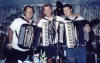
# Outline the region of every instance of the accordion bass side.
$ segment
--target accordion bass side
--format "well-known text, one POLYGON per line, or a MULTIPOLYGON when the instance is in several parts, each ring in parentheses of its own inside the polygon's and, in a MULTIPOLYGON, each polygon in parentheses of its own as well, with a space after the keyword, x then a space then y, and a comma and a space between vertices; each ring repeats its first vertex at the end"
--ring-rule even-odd
POLYGON ((32 48, 35 37, 36 27, 35 25, 23 24, 21 27, 19 35, 18 44, 19 47, 26 49, 32 48))

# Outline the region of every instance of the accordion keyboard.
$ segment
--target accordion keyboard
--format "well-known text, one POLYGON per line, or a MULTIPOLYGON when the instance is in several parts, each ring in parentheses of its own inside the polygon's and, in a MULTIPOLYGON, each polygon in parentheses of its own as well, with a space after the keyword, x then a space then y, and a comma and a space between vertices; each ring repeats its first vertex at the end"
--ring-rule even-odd
POLYGON ((43 46, 48 46, 49 45, 49 41, 48 30, 48 22, 44 22, 43 24, 42 22, 43 30, 42 28, 43 38, 43 46))

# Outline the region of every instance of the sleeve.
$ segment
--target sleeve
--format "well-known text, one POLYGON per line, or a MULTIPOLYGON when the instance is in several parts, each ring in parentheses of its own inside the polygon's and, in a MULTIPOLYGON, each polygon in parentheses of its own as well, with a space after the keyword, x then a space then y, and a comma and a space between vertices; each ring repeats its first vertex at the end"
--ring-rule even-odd
POLYGON ((41 19, 37 25, 38 27, 42 27, 42 21, 41 19))
POLYGON ((81 16, 80 16, 75 20, 86 20, 81 16))
POLYGON ((64 21, 64 18, 59 16, 56 16, 57 21, 64 21))
POLYGON ((14 30, 12 31, 16 30, 17 24, 17 20, 14 20, 10 26, 10 29, 14 30))
POLYGON ((65 23, 65 21, 63 17, 57 16, 56 17, 56 21, 59 21, 57 22, 56 23, 56 27, 57 29, 60 22, 65 23))

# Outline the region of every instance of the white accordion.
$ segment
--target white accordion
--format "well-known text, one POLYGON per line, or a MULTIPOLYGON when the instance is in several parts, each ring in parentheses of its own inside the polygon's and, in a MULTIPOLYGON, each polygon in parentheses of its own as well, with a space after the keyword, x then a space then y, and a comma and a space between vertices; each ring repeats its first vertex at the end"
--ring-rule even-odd
POLYGON ((76 27, 72 21, 67 21, 67 23, 65 23, 65 27, 66 35, 66 42, 68 43, 66 43, 68 48, 75 48, 76 47, 76 43, 78 40, 76 27))
POLYGON ((43 40, 42 46, 49 46, 51 44, 55 44, 55 41, 56 33, 54 29, 54 27, 52 27, 54 25, 50 26, 49 20, 48 22, 43 22, 42 25, 42 42, 43 40), (53 28, 53 30, 52 31, 48 29, 52 29, 53 28))

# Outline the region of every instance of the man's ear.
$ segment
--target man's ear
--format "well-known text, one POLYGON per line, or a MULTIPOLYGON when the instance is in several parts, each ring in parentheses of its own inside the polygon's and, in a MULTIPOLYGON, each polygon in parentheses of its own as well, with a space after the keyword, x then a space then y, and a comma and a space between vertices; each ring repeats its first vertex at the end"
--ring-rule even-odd
POLYGON ((73 11, 71 8, 71 13, 73 11))
POLYGON ((25 16, 25 11, 23 13, 25 16))

